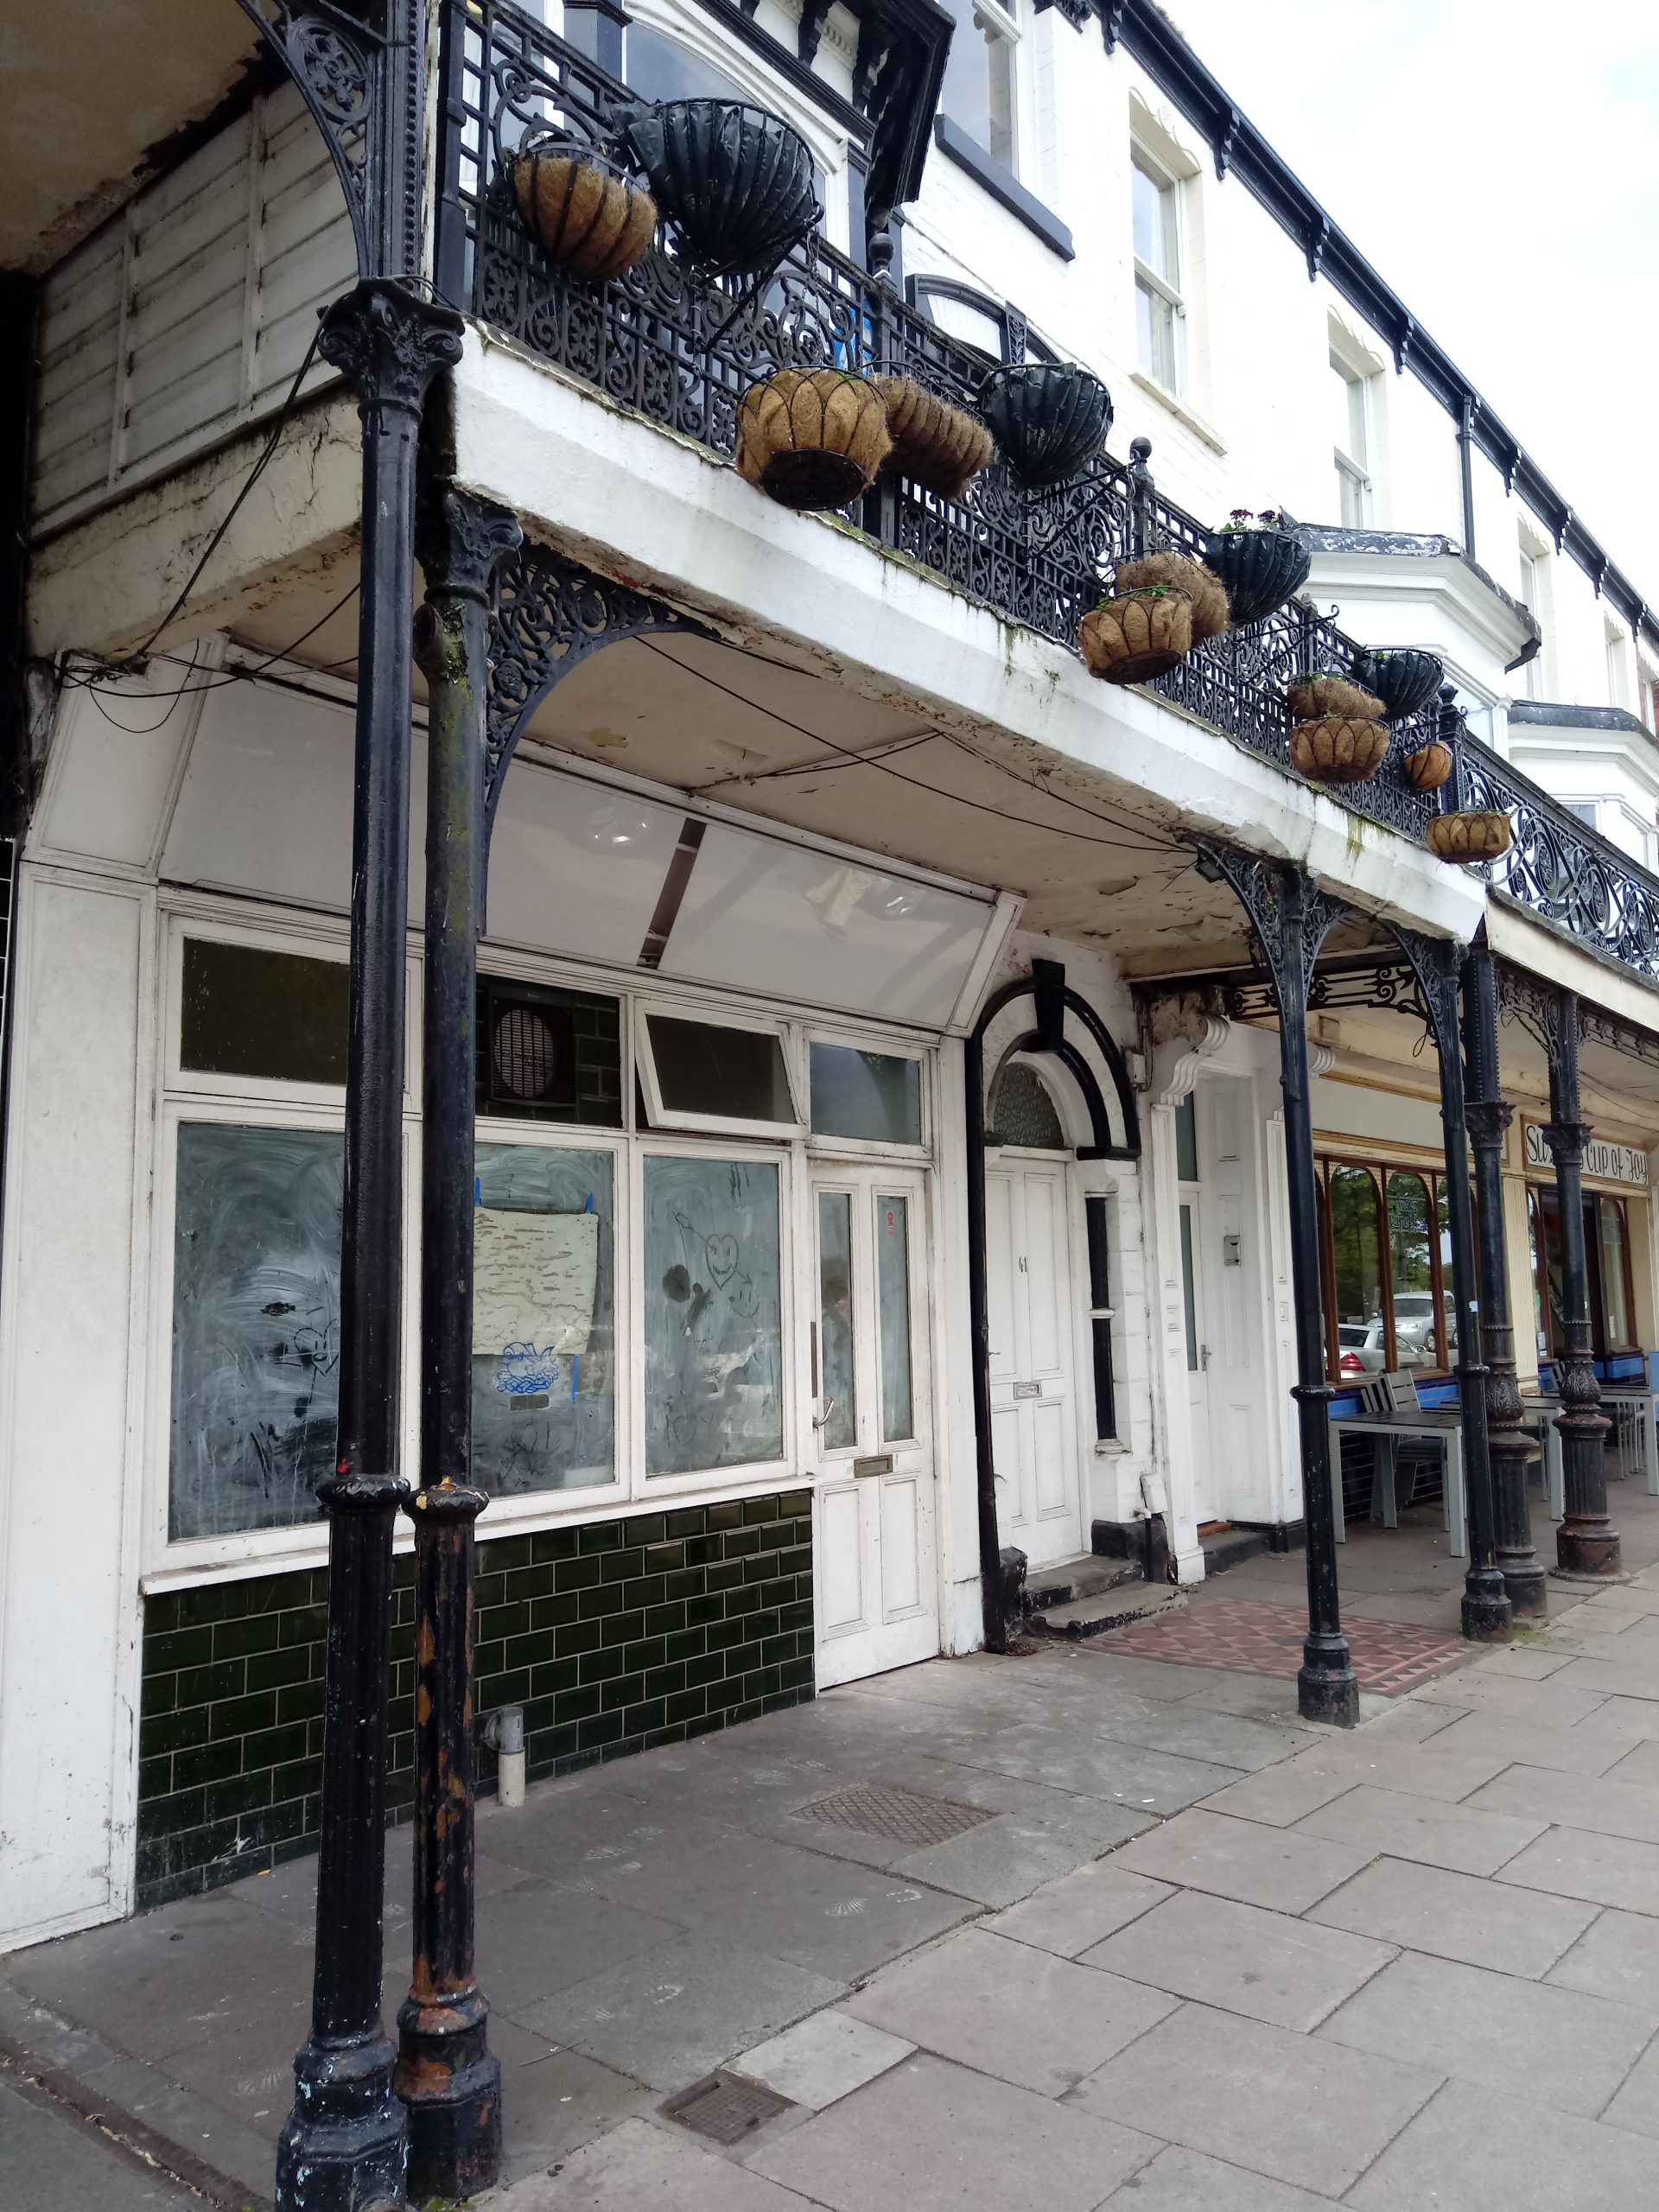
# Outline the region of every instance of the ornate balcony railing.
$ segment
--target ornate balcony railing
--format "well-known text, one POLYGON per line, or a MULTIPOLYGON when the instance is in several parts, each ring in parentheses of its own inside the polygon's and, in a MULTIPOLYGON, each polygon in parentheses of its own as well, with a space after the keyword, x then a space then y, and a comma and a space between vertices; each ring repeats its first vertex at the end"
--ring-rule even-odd
MULTIPOLYGON (((450 0, 446 22, 438 248, 439 288, 474 315, 628 408, 729 458, 734 450, 738 401, 750 385, 786 367, 840 366, 906 374, 973 412, 989 358, 949 336, 885 284, 815 237, 797 248, 750 299, 738 280, 704 282, 659 246, 628 276, 600 286, 573 278, 550 264, 525 232, 512 200, 510 161, 528 134, 550 130, 583 144, 605 145, 627 88, 509 0, 450 0)), ((1145 466, 1101 459, 1057 490, 1027 492, 1000 465, 985 472, 962 502, 944 500, 902 479, 884 477, 849 515, 868 533, 982 605, 1070 647, 1114 560, 1161 547, 1200 551, 1203 526, 1157 495, 1145 466)), ((1201 646, 1154 690, 1290 773, 1286 683, 1310 670, 1347 670, 1356 649, 1332 625, 1300 607, 1201 646)), ((1421 739, 1405 731, 1375 781, 1343 791, 1350 807, 1417 837, 1433 808, 1404 778, 1397 757, 1421 739)))
MULTIPOLYGON (((623 85, 509 0, 448 0, 444 28, 437 264, 439 288, 450 301, 622 405, 730 459, 735 446, 737 404, 749 385, 783 368, 833 365, 906 374, 973 412, 990 359, 950 337, 885 283, 815 238, 797 247, 750 298, 738 280, 702 281, 663 245, 624 278, 596 287, 553 268, 526 233, 512 201, 508 165, 526 135, 550 129, 578 143, 604 146, 630 94, 623 85)), ((1027 492, 1000 465, 985 472, 962 502, 944 500, 905 480, 886 477, 848 515, 857 526, 972 599, 1069 647, 1115 560, 1162 548, 1201 552, 1203 526, 1159 496, 1140 448, 1127 467, 1103 456, 1075 480, 1051 492, 1027 492)), ((1486 871, 1496 889, 1642 975, 1659 981, 1659 882, 1472 737, 1458 737, 1456 777, 1441 797, 1424 798, 1404 776, 1402 758, 1436 733, 1436 707, 1402 727, 1378 776, 1337 793, 1348 807, 1417 839, 1440 804, 1503 807, 1516 822, 1515 851, 1486 871)), ((1350 670, 1357 649, 1333 624, 1302 603, 1198 648, 1152 690, 1291 774, 1287 685, 1305 672, 1350 670)))
POLYGON ((1481 870, 1491 884, 1537 917, 1647 978, 1659 982, 1659 879, 1489 748, 1465 732, 1455 749, 1457 765, 1446 804, 1509 813, 1516 840, 1510 853, 1481 870))

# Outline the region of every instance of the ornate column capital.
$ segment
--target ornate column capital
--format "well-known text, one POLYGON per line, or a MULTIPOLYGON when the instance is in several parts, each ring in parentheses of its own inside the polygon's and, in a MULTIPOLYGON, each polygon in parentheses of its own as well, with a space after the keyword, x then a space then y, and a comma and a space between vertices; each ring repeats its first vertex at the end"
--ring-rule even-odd
POLYGON ((1541 1131, 1557 1166, 1581 1167, 1585 1145, 1592 1131, 1592 1125, 1581 1119, 1551 1121, 1541 1131))
POLYGON ((1502 1148, 1505 1135, 1513 1120, 1514 1109, 1512 1103, 1502 1097, 1469 1099, 1465 1103, 1465 1117, 1471 1141, 1477 1148, 1490 1147, 1495 1151, 1502 1148))
POLYGON ((469 599, 487 607, 493 577, 500 563, 518 550, 524 538, 521 526, 512 511, 470 495, 451 484, 440 483, 416 501, 416 549, 429 596, 437 594, 469 599))
POLYGON ((322 312, 319 352, 322 359, 343 371, 355 386, 361 411, 394 410, 417 415, 434 373, 442 367, 453 366, 461 359, 462 319, 457 312, 429 302, 400 283, 383 277, 365 278, 322 312))

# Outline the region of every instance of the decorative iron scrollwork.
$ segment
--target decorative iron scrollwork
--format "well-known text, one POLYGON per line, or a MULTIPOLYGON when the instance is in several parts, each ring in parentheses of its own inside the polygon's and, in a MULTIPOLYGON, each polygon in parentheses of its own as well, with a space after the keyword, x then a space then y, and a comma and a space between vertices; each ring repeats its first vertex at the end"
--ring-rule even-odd
POLYGON ((492 825, 508 766, 523 730, 536 709, 561 680, 590 655, 609 645, 651 632, 708 639, 715 635, 707 626, 645 593, 583 569, 541 543, 528 539, 496 570, 489 633, 489 692, 486 718, 485 797, 486 830, 492 825))

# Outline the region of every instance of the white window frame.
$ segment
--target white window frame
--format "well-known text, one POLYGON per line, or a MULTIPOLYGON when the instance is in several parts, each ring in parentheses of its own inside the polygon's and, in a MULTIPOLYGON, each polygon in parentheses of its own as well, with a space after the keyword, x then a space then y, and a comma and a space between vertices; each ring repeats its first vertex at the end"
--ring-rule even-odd
MULTIPOLYGON (((346 1084, 238 1076, 184 1067, 181 1058, 184 946, 187 938, 297 957, 349 965, 349 937, 346 928, 262 928, 176 912, 168 914, 165 950, 162 1079, 168 1095, 234 1098, 261 1103, 275 1099, 330 1108, 342 1108, 346 1084)), ((406 1071, 405 1103, 412 1101, 406 1071)))
MULTIPOLYGON (((637 1347, 631 1338, 632 1415, 637 1440, 632 1501, 736 1490, 740 1484, 755 1491, 809 1485, 813 1478, 806 1455, 799 1448, 796 1425, 799 1418, 796 1385, 800 1354, 795 1319, 800 1244, 797 1190, 798 1147, 782 1141, 768 1151, 747 1154, 759 1162, 775 1165, 779 1174, 779 1350, 781 1458, 723 1467, 652 1474, 646 1468, 646 1365, 642 1329, 637 1347)), ((722 1160, 733 1157, 730 1146, 711 1138, 643 1131, 632 1147, 632 1217, 639 1225, 629 1249, 629 1267, 643 1321, 645 1160, 655 1156, 722 1160)))
POLYGON ((1141 372, 1157 389, 1177 399, 1184 397, 1189 380, 1186 341, 1187 308, 1183 288, 1186 255, 1181 179, 1137 137, 1133 137, 1130 149, 1132 170, 1138 170, 1155 186, 1160 195, 1168 194, 1169 226, 1173 236, 1174 283, 1152 268, 1133 249, 1133 175, 1131 178, 1131 248, 1136 291, 1147 290, 1173 309, 1173 383, 1165 383, 1150 359, 1138 362, 1141 372))
POLYGON ((1370 458, 1375 430, 1370 373, 1355 365, 1333 342, 1329 350, 1330 370, 1347 388, 1351 420, 1354 404, 1354 394, 1357 391, 1364 453, 1357 456, 1340 444, 1333 444, 1333 457, 1344 512, 1340 517, 1341 527, 1363 529, 1372 525, 1375 486, 1370 458), (1351 493, 1357 514, 1346 513, 1351 493))
POLYGON ((931 1158, 934 1125, 931 1068, 938 1056, 924 1046, 904 1045, 889 1039, 808 1024, 804 1028, 803 1055, 805 1062, 806 1112, 810 1124, 810 1051, 814 1044, 917 1062, 920 1067, 920 1142, 915 1145, 835 1136, 809 1127, 807 1144, 810 1155, 830 1160, 852 1158, 911 1163, 928 1161, 931 1158))
POLYGON ((807 1123, 801 1109, 801 1071, 791 1048, 791 1026, 783 1020, 747 1016, 689 1002, 641 996, 633 1000, 634 1060, 646 1108, 646 1125, 651 1132, 677 1131, 718 1136, 749 1136, 782 1142, 807 1136, 807 1123), (697 1025, 774 1036, 779 1039, 794 1118, 787 1122, 694 1113, 666 1107, 663 1100, 648 1025, 652 1015, 697 1025))
POLYGON ((1544 601, 1547 594, 1546 554, 1528 540, 1523 532, 1518 542, 1518 568, 1521 601, 1540 629, 1541 639, 1538 652, 1525 664, 1522 671, 1526 696, 1535 701, 1543 697, 1544 623, 1544 601))
POLYGON ((1604 625, 1605 675, 1609 707, 1627 712, 1631 711, 1630 674, 1630 639, 1628 633, 1611 623, 1604 625))

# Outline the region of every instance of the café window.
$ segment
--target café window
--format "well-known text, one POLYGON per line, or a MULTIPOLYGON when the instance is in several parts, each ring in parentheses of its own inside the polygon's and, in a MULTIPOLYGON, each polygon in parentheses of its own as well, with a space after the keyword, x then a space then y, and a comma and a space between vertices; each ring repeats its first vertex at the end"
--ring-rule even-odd
POLYGON ((1317 1161, 1326 1360, 1332 1379, 1355 1387, 1381 1374, 1405 1370, 1421 1374, 1448 1370, 1457 1357, 1456 1318, 1445 1180, 1438 1174, 1370 1161, 1321 1158, 1317 1161))
MULTIPOLYGON (((1583 1199, 1584 1242, 1593 1355, 1598 1357, 1635 1348, 1630 1227, 1627 1201, 1610 1194, 1586 1193, 1583 1199)), ((1534 1320, 1537 1351, 1544 1357, 1560 1357, 1567 1350, 1560 1221, 1558 1194, 1554 1185, 1534 1185, 1528 1189, 1529 1245, 1534 1287, 1534 1320)))

